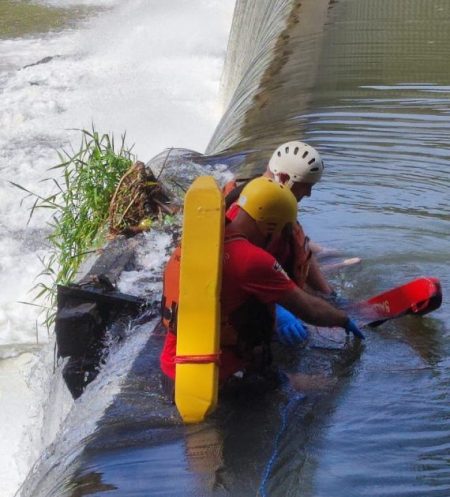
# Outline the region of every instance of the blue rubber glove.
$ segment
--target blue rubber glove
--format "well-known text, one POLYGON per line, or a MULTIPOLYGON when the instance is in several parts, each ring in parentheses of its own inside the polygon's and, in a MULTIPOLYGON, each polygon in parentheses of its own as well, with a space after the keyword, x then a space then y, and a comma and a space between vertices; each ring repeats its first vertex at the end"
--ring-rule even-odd
POLYGON ((308 335, 307 329, 297 317, 280 305, 276 305, 275 313, 276 315, 276 329, 280 342, 286 345, 294 346, 300 343, 306 339, 308 335))
POLYGON ((349 317, 344 327, 347 334, 352 332, 354 336, 362 340, 366 339, 365 338, 365 337, 358 327, 354 320, 350 319, 349 317))

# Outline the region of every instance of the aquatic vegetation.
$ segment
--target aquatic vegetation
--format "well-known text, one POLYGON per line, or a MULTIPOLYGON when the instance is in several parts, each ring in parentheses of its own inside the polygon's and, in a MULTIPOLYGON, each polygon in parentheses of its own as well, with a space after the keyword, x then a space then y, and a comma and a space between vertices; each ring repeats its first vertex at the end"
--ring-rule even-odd
POLYGON ((81 143, 78 151, 69 151, 63 150, 58 153, 61 162, 49 170, 61 172, 59 178, 49 177, 43 181, 51 183, 54 188, 54 192, 45 197, 31 191, 16 183, 10 182, 16 187, 26 192, 28 197, 34 198, 34 202, 30 210, 30 220, 37 209, 49 209, 53 212, 48 224, 51 231, 47 238, 50 246, 48 255, 42 259, 43 269, 39 275, 37 284, 33 288, 35 301, 43 301, 44 305, 39 304, 45 311, 45 324, 50 325, 54 319, 54 308, 57 284, 67 284, 73 282, 81 263, 87 255, 104 244, 106 237, 110 202, 122 177, 134 162, 135 158, 131 151, 125 144, 125 135, 122 135, 120 143, 117 148, 112 135, 99 133, 92 127, 92 131, 81 130, 81 143))

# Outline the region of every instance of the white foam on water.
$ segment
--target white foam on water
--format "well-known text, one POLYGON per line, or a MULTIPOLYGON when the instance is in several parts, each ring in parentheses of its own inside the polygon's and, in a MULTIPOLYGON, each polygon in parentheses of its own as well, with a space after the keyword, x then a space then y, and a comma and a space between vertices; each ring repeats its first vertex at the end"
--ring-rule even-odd
POLYGON ((23 194, 8 183, 13 181, 44 196, 50 190, 50 184, 39 182, 52 174, 47 169, 57 163, 56 148, 78 146, 80 134, 75 128, 88 128, 93 121, 100 132, 113 132, 118 140, 124 130, 139 159, 146 161, 166 147, 175 146, 203 151, 221 114, 217 99, 222 66, 234 3, 202 0, 165 2, 138 0, 132 2, 75 0, 49 0, 38 3, 67 7, 82 5, 110 7, 75 29, 22 39, 0 40, 0 249, 0 440, 0 463, 1 497, 12 496, 38 454, 54 438, 71 405, 64 389, 52 376, 53 350, 45 329, 36 326, 37 309, 17 302, 30 300, 29 290, 41 268, 38 256, 45 256, 48 212, 37 212, 27 227, 28 211, 19 205, 23 194), (45 58, 52 57, 47 62, 29 66, 45 58))
POLYGON ((121 275, 117 285, 118 288, 121 292, 150 299, 153 296, 157 296, 161 295, 162 289, 162 275, 164 263, 167 259, 170 252, 173 241, 171 236, 165 232, 157 233, 151 231, 142 235, 145 241, 137 249, 137 254, 138 262, 136 270, 128 271, 124 271, 121 275))

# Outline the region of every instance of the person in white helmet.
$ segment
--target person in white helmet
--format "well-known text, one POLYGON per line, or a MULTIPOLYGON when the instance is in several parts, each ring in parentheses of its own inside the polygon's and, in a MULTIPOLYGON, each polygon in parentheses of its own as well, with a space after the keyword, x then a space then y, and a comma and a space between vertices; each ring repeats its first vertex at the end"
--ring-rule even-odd
POLYGON ((320 181, 324 168, 323 162, 317 150, 305 143, 298 141, 292 141, 283 144, 276 149, 271 158, 266 169, 265 176, 272 177, 279 183, 289 187, 299 203, 303 197, 310 197, 313 185, 320 181))
MULTIPOLYGON (((291 141, 281 145, 276 149, 268 163, 264 176, 275 179, 275 181, 290 188, 299 203, 305 197, 310 197, 313 186, 320 181, 324 168, 324 164, 317 150, 311 146, 303 142, 297 141, 291 141)), ((224 188, 224 193, 226 197, 226 204, 228 208, 236 201, 240 193, 249 180, 254 178, 251 178, 242 182, 238 185, 236 180, 231 180, 224 188)))
MULTIPOLYGON (((290 141, 279 146, 274 152, 268 164, 266 171, 263 175, 274 178, 279 183, 289 187, 299 203, 305 197, 310 197, 313 186, 320 181, 324 170, 324 164, 317 150, 311 146, 301 141, 290 141)), ((298 238, 297 242, 303 245, 308 243, 311 255, 304 254, 304 257, 309 257, 309 262, 308 267, 304 269, 308 275, 306 284, 313 290, 328 295, 333 294, 333 289, 329 284, 321 271, 318 263, 314 255, 315 247, 304 234, 300 224, 297 224, 292 234, 298 238)))
MULTIPOLYGON (((298 141, 290 141, 279 146, 274 152, 263 175, 273 179, 277 182, 290 188, 298 202, 311 195, 312 188, 321 178, 324 168, 324 164, 317 150, 308 144, 298 141)), ((300 224, 297 223, 290 228, 285 230, 282 235, 272 240, 268 250, 280 263, 289 275, 300 288, 309 290, 327 296, 333 295, 334 291, 321 271, 310 244, 309 239, 305 234, 300 224)), ((300 321, 282 307, 277 307, 277 319, 279 335, 285 343, 295 344, 306 338, 307 332, 300 321)), ((229 186, 225 188, 226 204, 230 207, 227 212, 227 218, 233 219, 237 208, 233 203, 246 183, 241 186, 235 186, 233 190, 229 186)))
MULTIPOLYGON (((305 197, 310 197, 313 186, 321 179, 324 168, 324 164, 317 150, 304 142, 296 141, 290 141, 279 146, 274 152, 263 175, 273 179, 277 182, 290 188, 299 203, 305 197)), ((319 250, 304 234, 299 224, 295 230, 297 237, 297 245, 301 245, 303 249, 297 248, 297 260, 300 255, 298 252, 303 252, 299 263, 303 265, 302 276, 296 278, 298 284, 302 287, 306 284, 313 290, 327 295, 333 293, 332 289, 321 272, 315 258, 311 258, 310 251, 315 252, 319 250), (308 282, 304 281, 308 274, 308 282)), ((231 207, 248 181, 238 186, 234 180, 224 188, 227 208, 231 207)), ((286 258, 287 247, 279 247, 275 242, 272 248, 281 259, 286 258), (281 255, 280 250, 285 253, 281 255)), ((226 215, 231 219, 234 215, 234 207, 226 215)))

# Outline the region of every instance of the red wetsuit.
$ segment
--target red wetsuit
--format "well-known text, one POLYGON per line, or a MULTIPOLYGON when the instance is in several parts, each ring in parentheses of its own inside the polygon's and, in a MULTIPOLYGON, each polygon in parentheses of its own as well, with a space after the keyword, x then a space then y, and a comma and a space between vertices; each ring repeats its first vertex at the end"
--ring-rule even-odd
MULTIPOLYGON (((290 291, 296 287, 295 283, 289 278, 275 258, 267 252, 257 247, 240 235, 225 237, 223 261, 221 300, 221 353, 220 380, 224 380, 245 366, 245 361, 237 354, 235 349, 238 339, 237 331, 230 321, 230 316, 251 298, 255 298, 264 304, 272 304, 281 298, 285 292, 290 291)), ((160 359, 161 369, 168 377, 175 378, 176 335, 168 331, 160 359)))
MULTIPOLYGON (((276 258, 294 281, 300 288, 304 288, 308 276, 310 260, 312 253, 309 247, 309 239, 304 233, 302 226, 298 222, 284 231, 278 236, 273 238, 267 250, 271 254, 276 258)), ((230 222, 235 218, 240 208, 237 203, 233 203, 226 212, 226 217, 230 222)))

